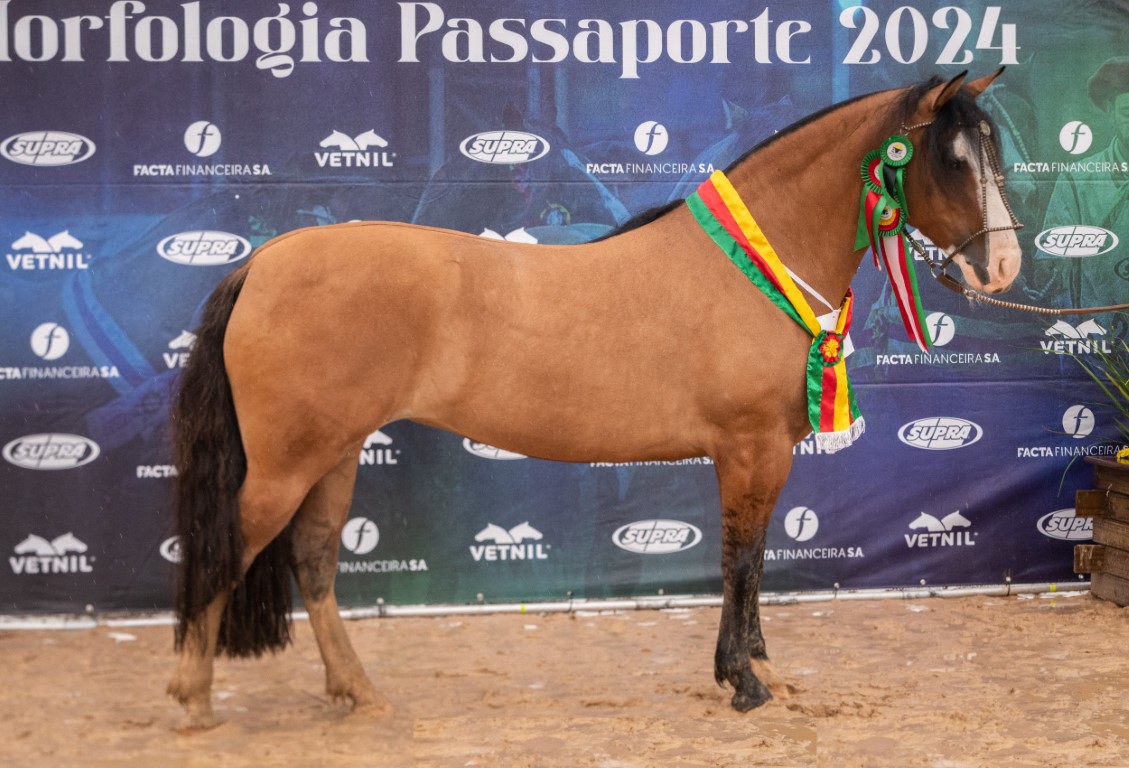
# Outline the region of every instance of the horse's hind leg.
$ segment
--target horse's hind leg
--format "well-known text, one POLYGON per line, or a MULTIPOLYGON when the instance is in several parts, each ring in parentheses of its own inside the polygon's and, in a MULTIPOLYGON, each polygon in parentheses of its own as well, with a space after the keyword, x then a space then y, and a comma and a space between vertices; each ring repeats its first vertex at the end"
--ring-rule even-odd
MULTIPOLYGON (((167 692, 185 707, 186 715, 182 729, 191 730, 210 728, 217 724, 211 704, 214 659, 220 649, 237 656, 257 656, 266 650, 277 650, 288 642, 288 596, 283 606, 277 597, 291 589, 289 570, 268 566, 269 573, 257 579, 254 585, 233 583, 232 588, 218 593, 205 608, 188 622, 175 673, 168 686, 167 692), (221 649, 221 628, 227 622, 226 647, 221 649), (268 582, 274 582, 268 592, 262 591, 268 582)), ((243 542, 241 572, 245 579, 254 561, 283 530, 296 511, 307 487, 295 474, 288 478, 280 474, 270 477, 252 467, 239 492, 239 521, 243 542)), ((288 556, 284 550, 275 557, 285 561, 288 556)), ((227 536, 220 531, 216 538, 227 536)))
POLYGON ((216 596, 206 608, 190 622, 186 632, 175 672, 167 688, 167 693, 183 705, 186 713, 181 728, 190 731, 213 728, 216 724, 211 702, 211 689, 213 678, 213 665, 221 620, 230 594, 228 590, 216 596))
POLYGON ((760 583, 763 571, 767 527, 774 507, 791 465, 791 454, 786 447, 773 452, 770 447, 749 441, 740 448, 718 457, 716 462, 721 494, 723 520, 722 564, 724 583, 723 606, 715 659, 715 676, 719 684, 729 682, 735 689, 731 706, 742 712, 758 707, 773 697, 766 683, 776 682, 759 678, 771 676, 765 644, 760 625, 759 602, 760 583))
POLYGON ((389 706, 376 690, 367 675, 350 642, 341 619, 334 591, 341 532, 348 516, 358 465, 359 445, 356 450, 350 451, 340 463, 311 489, 291 525, 297 579, 326 670, 326 689, 331 701, 378 713, 389 710, 389 706))

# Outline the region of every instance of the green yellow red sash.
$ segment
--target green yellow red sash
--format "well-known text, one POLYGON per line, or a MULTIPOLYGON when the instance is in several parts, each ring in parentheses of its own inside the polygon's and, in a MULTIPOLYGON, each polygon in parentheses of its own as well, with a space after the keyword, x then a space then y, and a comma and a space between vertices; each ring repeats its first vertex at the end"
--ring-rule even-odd
POLYGON ((733 186, 722 171, 716 171, 685 202, 701 227, 741 271, 775 304, 788 316, 812 335, 813 341, 809 351, 807 367, 808 415, 820 449, 829 452, 848 446, 863 432, 865 426, 849 384, 845 365, 843 343, 851 323, 853 296, 848 289, 833 330, 825 330, 733 186))

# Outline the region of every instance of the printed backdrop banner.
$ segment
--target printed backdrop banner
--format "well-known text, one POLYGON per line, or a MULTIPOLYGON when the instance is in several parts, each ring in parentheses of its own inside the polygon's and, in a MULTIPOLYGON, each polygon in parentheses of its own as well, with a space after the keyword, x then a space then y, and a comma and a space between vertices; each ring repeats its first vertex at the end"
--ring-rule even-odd
MULTIPOLYGON (((176 376, 189 357, 202 301, 266 239, 299 227, 362 219, 403 221, 539 243, 584 243, 652 206, 677 200, 771 134, 833 102, 939 75, 1007 71, 979 100, 996 121, 1025 257, 1012 297, 1058 307, 1113 303, 1129 296, 1129 49, 1129 10, 1116 0, 1073 3, 1068 14, 1056 0, 900 4, 883 0, 569 2, 324 0, 313 2, 125 0, 0 0, 0 552, 0 612, 167 609, 177 548, 171 530, 168 413, 176 376)), ((868 430, 857 445, 831 456, 802 440, 768 534, 766 589, 814 590, 1072 580, 1072 545, 1091 536, 1087 521, 1073 517, 1073 492, 1089 479, 1082 456, 1111 453, 1112 418, 1076 363, 1127 335, 1125 317, 1101 315, 1051 321, 968 304, 931 283, 917 265, 934 351, 923 353, 907 339, 885 280, 865 257, 855 285, 854 353, 848 361, 868 430)), ((461 603, 719 592, 720 524, 715 472, 707 459, 641 464, 558 464, 527 458, 420 425, 398 421, 370 435, 362 452, 355 500, 342 538, 338 591, 345 604, 461 603)), ((796 199, 796 227, 819 226, 821 212, 796 199)))

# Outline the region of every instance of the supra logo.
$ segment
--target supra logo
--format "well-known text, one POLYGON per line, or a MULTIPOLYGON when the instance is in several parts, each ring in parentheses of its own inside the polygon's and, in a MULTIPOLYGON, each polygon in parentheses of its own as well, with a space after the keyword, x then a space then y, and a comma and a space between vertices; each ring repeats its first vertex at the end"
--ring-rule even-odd
POLYGON ((225 232, 204 230, 183 232, 164 238, 158 243, 156 250, 162 258, 175 263, 194 266, 211 266, 233 263, 246 257, 252 250, 249 241, 242 237, 225 232))
POLYGON ((0 155, 11 161, 25 165, 40 166, 59 166, 75 164, 84 161, 94 154, 96 148, 94 142, 80 135, 61 131, 33 131, 12 136, 0 143, 0 155))
POLYGON ((1091 434, 1095 426, 1095 417, 1093 411, 1087 406, 1080 404, 1076 404, 1069 407, 1063 414, 1061 423, 1065 433, 1076 439, 1085 438, 1091 434))
POLYGON ((100 447, 93 441, 83 436, 61 433, 44 433, 24 436, 10 442, 2 450, 3 457, 12 465, 35 470, 61 470, 74 468, 94 461, 100 454, 100 447))
POLYGON ((208 121, 197 121, 188 126, 183 136, 184 144, 187 150, 194 155, 201 158, 208 157, 215 154, 220 148, 222 141, 220 129, 214 124, 208 121))
POLYGON ((468 137, 461 142, 459 149, 464 156, 479 162, 491 164, 515 164, 531 162, 545 156, 551 147, 546 140, 534 134, 510 130, 496 130, 478 133, 468 137))
POLYGON ((15 557, 9 557, 9 564, 15 574, 51 574, 92 573, 94 558, 86 555, 88 546, 69 532, 50 540, 32 533, 14 547, 15 557))
POLYGON ((904 535, 907 546, 913 548, 921 548, 976 545, 971 530, 955 530, 959 528, 969 529, 972 524, 960 511, 956 511, 940 519, 923 512, 908 525, 911 530, 922 530, 926 532, 904 535))
POLYGON ((1059 134, 1060 145, 1064 150, 1073 155, 1083 154, 1091 147, 1093 139, 1092 131, 1088 125, 1080 121, 1070 121, 1064 125, 1059 134))
POLYGON ((11 252, 6 255, 9 267, 14 270, 81 269, 88 269, 91 258, 91 254, 82 252, 84 244, 66 230, 47 238, 28 231, 11 244, 11 252))
POLYGON ((982 437, 982 429, 977 423, 955 417, 927 417, 905 424, 899 429, 898 436, 900 441, 913 447, 929 450, 948 450, 960 448, 976 443, 982 437))
POLYGON ((933 342, 933 346, 938 347, 944 346, 953 340, 955 333, 955 323, 952 317, 942 312, 933 312, 926 316, 926 325, 930 333, 933 342))
POLYGON ((465 450, 473 455, 483 458, 498 460, 518 460, 528 458, 524 455, 508 451, 483 443, 473 441, 468 438, 464 438, 462 444, 465 450))
POLYGON ((1049 228, 1038 234, 1034 242, 1038 249, 1048 254, 1069 257, 1085 257, 1106 254, 1118 246, 1119 239, 1116 234, 1101 227, 1085 225, 1068 225, 1049 228))
POLYGON ((351 136, 338 130, 333 130, 329 136, 319 142, 319 146, 329 151, 315 153, 315 159, 319 167, 348 168, 394 167, 395 152, 381 151, 389 146, 389 142, 371 129, 355 136, 351 136))
POLYGON ((379 542, 379 529, 373 521, 364 517, 357 517, 349 520, 342 530, 341 539, 343 546, 349 551, 356 555, 363 555, 373 551, 379 542))
POLYGON ((162 557, 170 563, 179 564, 181 561, 182 555, 179 537, 173 536, 163 541, 159 547, 159 552, 162 557))
POLYGON ((62 357, 69 349, 70 336, 66 329, 58 323, 48 322, 36 327, 31 334, 30 343, 33 352, 43 360, 52 361, 62 357))
POLYGON ((540 543, 544 535, 528 523, 528 521, 507 530, 499 525, 490 523, 475 536, 475 541, 480 543, 469 547, 473 560, 477 561, 548 560, 548 546, 540 543))
POLYGON ((635 128, 634 141, 637 150, 648 156, 660 155, 666 148, 669 141, 669 135, 666 127, 655 121, 645 121, 635 128))
POLYGON ((1073 541, 1092 539, 1093 534, 1093 519, 1086 517, 1077 517, 1075 508, 1067 508, 1054 511, 1039 518, 1036 524, 1037 529, 1045 536, 1055 539, 1073 541))
POLYGON ((698 544, 702 538, 702 532, 695 526, 681 521, 664 519, 639 520, 618 528, 612 535, 612 540, 615 545, 627 551, 644 554, 668 554, 686 550, 698 544))
POLYGON ((793 539, 799 542, 804 542, 813 538, 819 529, 819 522, 817 514, 808 507, 798 506, 789 510, 784 519, 785 532, 793 539))
POLYGON ((537 238, 526 231, 524 227, 522 227, 503 235, 489 228, 485 228, 479 235, 480 237, 511 242, 534 244, 538 243, 537 238))

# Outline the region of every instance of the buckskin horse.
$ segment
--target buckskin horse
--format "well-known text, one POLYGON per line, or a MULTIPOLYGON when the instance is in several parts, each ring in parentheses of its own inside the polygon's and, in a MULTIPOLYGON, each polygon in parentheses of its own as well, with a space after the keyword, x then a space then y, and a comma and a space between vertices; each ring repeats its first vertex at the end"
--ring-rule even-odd
MULTIPOLYGON (((588 244, 560 246, 499 242, 452 231, 388 222, 353 223, 299 230, 271 240, 210 295, 173 412, 177 517, 181 556, 176 600, 178 664, 168 692, 185 706, 187 728, 214 725, 210 696, 214 655, 255 656, 287 645, 293 573, 323 657, 330 700, 378 712, 386 708, 349 642, 333 593, 340 534, 349 509, 364 437, 388 422, 405 418, 529 456, 569 462, 663 460, 709 455, 716 466, 722 513, 723 604, 715 658, 715 679, 733 686, 732 707, 746 712, 773 698, 758 605, 767 524, 792 463, 792 446, 811 432, 804 372, 813 340, 724 256, 687 205, 676 203, 588 244)), ((858 97, 814 114, 765 141, 727 169, 727 178, 808 296, 844 297, 865 250, 856 244, 861 190, 860 160, 892 136, 904 134, 915 150, 905 162, 904 202, 916 228, 950 253, 968 286, 991 293, 1007 289, 1019 271, 1020 251, 996 162, 988 160, 997 140, 987 115, 974 101, 999 73, 966 83, 964 75, 858 97)))

